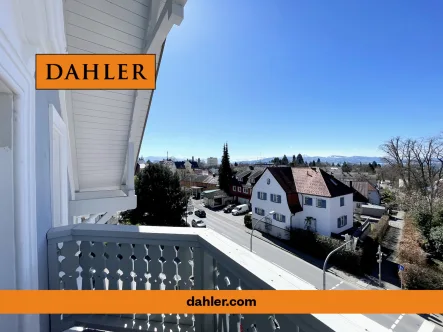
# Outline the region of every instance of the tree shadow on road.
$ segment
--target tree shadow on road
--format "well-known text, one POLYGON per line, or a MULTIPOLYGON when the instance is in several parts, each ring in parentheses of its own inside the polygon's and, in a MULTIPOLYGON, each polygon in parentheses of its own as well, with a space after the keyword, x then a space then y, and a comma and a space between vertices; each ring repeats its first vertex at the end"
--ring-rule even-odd
POLYGON ((417 314, 424 319, 441 327, 443 327, 443 324, 442 317, 438 316, 440 314, 417 314))

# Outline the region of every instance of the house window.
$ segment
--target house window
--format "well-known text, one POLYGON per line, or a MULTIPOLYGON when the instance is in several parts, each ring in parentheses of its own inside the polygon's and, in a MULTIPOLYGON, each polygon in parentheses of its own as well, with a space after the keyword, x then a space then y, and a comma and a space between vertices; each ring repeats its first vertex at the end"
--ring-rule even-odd
POLYGON ((264 209, 258 208, 256 206, 255 211, 255 213, 258 215, 264 216, 265 212, 264 209))
POLYGON ((340 197, 340 206, 344 206, 345 204, 345 198, 344 197, 340 197))
POLYGON ((337 220, 337 227, 340 228, 341 228, 347 225, 347 216, 345 215, 346 216, 339 217, 337 220))
POLYGON ((311 206, 313 205, 313 199, 310 197, 305 197, 304 200, 304 205, 311 206))
POLYGON ((274 213, 273 218, 273 219, 277 221, 282 222, 284 223, 285 221, 285 216, 283 215, 278 213, 274 213))
POLYGON ((317 199, 317 208, 326 208, 326 200, 324 199, 317 199))
POLYGON ((258 195, 258 199, 262 200, 266 200, 267 198, 266 199, 267 194, 263 192, 259 192, 257 193, 258 195))
POLYGON ((271 194, 270 195, 270 200, 273 202, 277 203, 281 203, 281 195, 271 194))
POLYGON ((243 188, 243 192, 244 194, 248 194, 249 192, 248 188, 243 188))
POLYGON ((241 193, 242 191, 240 185, 238 188, 238 192, 241 193))
POLYGON ((236 186, 233 186, 233 191, 236 192, 236 186))

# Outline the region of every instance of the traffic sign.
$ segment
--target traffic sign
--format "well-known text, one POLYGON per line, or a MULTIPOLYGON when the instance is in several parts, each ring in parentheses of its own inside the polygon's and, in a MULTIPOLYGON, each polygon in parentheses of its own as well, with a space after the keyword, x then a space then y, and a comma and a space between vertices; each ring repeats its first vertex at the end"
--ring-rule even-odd
POLYGON ((404 271, 404 266, 403 265, 399 265, 399 269, 400 271, 404 271))

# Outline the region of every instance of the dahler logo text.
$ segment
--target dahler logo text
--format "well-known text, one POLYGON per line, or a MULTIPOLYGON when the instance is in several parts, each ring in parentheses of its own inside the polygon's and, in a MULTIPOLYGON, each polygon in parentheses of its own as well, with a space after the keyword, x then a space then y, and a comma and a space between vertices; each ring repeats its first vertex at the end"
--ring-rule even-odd
POLYGON ((153 54, 144 55, 138 54, 67 54, 36 54, 36 90, 97 90, 101 89, 114 90, 154 90, 156 87, 156 56, 153 54))

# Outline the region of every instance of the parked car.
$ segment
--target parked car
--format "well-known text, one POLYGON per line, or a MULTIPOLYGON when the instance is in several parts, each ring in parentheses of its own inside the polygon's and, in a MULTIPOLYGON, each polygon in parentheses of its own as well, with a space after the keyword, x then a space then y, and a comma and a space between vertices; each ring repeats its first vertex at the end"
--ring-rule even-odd
POLYGON ((201 228, 206 228, 206 224, 200 219, 193 219, 191 225, 192 223, 192 227, 201 228))
POLYGON ((232 211, 236 206, 235 204, 230 204, 228 205, 223 209, 224 213, 231 213, 232 211))
POLYGON ((249 208, 247 204, 237 205, 232 211, 232 214, 235 215, 239 215, 247 213, 249 210, 249 208))
POLYGON ((206 217, 206 212, 203 210, 197 210, 193 213, 198 217, 202 218, 206 217))

